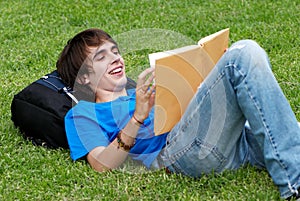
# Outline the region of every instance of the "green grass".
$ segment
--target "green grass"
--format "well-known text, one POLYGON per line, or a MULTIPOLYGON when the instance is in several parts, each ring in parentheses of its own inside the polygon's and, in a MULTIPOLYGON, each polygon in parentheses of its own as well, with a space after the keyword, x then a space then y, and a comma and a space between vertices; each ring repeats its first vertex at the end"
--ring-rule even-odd
MULTIPOLYGON (((0 55, 1 60, 0 89, 1 118, 0 127, 0 200, 279 200, 279 194, 267 172, 250 167, 246 167, 236 171, 229 171, 219 175, 210 175, 196 180, 178 175, 167 175, 162 171, 140 174, 122 173, 120 170, 101 174, 94 171, 84 162, 72 162, 67 150, 50 150, 40 147, 33 146, 30 142, 24 141, 17 129, 15 129, 10 119, 10 104, 14 94, 39 77, 55 69, 55 62, 66 41, 76 33, 90 27, 102 28, 114 36, 119 36, 123 33, 147 28, 163 29, 177 33, 195 42, 202 37, 229 26, 231 30, 231 42, 247 38, 256 40, 261 46, 265 48, 270 57, 274 72, 299 121, 300 119, 300 53, 299 48, 300 40, 299 36, 300 30, 300 1, 284 0, 279 1, 271 0, 260 1, 250 0, 206 1, 202 0, 176 1, 149 1, 145 0, 127 1, 71 1, 67 0, 27 1, 0 1, 0 40, 1 44, 0 55)), ((178 47, 185 44, 188 40, 179 39, 166 42, 164 46, 154 46, 125 52, 124 56, 127 62, 128 74, 133 78, 148 64, 147 55, 151 51, 160 49, 178 47)), ((140 43, 146 42, 140 39, 140 43)))

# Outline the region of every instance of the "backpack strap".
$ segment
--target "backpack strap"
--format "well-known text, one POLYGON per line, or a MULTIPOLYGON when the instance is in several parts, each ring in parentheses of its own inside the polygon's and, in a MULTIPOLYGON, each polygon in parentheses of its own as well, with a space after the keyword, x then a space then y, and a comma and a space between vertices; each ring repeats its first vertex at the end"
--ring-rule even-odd
POLYGON ((75 96, 71 93, 67 87, 63 87, 63 91, 67 94, 65 95, 68 95, 77 105, 78 101, 75 96))
POLYGON ((70 97, 77 105, 78 101, 74 95, 71 93, 73 93, 72 88, 65 85, 61 78, 56 70, 48 74, 43 76, 38 80, 36 82, 60 93, 64 93, 69 97, 70 97))

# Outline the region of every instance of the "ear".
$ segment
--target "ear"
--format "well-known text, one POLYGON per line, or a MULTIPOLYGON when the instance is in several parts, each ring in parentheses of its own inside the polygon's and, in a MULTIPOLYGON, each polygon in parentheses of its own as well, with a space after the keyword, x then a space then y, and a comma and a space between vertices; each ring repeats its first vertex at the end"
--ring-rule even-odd
POLYGON ((86 85, 90 83, 89 76, 86 74, 82 74, 84 75, 79 76, 76 78, 76 82, 82 85, 86 85))

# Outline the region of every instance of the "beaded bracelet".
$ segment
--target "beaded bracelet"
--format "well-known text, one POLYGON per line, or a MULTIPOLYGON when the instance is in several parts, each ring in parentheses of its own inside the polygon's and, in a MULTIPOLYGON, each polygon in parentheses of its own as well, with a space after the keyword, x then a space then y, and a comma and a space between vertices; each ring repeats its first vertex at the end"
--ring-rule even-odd
POLYGON ((117 139, 118 147, 117 147, 118 149, 121 148, 126 151, 130 151, 131 148, 135 145, 135 141, 134 140, 133 144, 129 145, 127 145, 122 141, 121 137, 122 129, 117 136, 117 139))

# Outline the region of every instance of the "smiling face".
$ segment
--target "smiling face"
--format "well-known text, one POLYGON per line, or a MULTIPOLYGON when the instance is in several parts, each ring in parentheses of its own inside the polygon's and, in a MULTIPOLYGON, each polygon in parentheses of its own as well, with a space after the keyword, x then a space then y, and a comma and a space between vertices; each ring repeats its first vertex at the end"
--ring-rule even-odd
POLYGON ((92 67, 93 72, 89 73, 85 79, 86 84, 89 84, 90 88, 96 93, 96 100, 102 99, 109 96, 113 96, 118 94, 122 94, 126 93, 125 88, 127 80, 125 73, 125 66, 124 61, 119 52, 117 45, 109 41, 105 41, 101 46, 97 47, 90 47, 89 49, 90 53, 88 57, 89 57, 89 62, 92 67))

